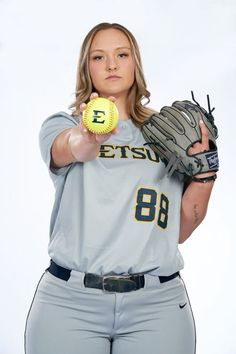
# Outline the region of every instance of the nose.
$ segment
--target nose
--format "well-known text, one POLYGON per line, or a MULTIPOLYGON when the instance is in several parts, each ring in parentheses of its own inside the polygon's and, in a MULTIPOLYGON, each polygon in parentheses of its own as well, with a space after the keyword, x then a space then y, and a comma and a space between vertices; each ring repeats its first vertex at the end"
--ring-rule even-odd
POLYGON ((116 60, 114 59, 116 58, 111 57, 113 58, 108 58, 107 61, 107 71, 116 71, 118 69, 118 65, 116 60))

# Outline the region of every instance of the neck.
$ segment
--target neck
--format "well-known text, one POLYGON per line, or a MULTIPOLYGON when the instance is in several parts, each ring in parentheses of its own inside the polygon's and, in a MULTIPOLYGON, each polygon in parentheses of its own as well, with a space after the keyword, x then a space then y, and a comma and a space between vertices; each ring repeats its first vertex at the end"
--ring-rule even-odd
POLYGON ((129 115, 127 107, 127 97, 125 96, 120 97, 116 96, 115 95, 116 100, 115 103, 119 112, 119 119, 121 120, 125 120, 129 119, 129 115))

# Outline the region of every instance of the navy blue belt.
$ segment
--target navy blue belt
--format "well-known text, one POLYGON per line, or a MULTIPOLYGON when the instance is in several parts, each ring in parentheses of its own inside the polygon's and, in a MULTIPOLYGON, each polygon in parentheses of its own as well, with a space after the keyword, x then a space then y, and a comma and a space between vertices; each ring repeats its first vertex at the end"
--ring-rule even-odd
MULTIPOLYGON (((85 287, 101 289, 106 292, 128 292, 140 289, 144 287, 145 282, 145 278, 143 274, 139 275, 140 274, 132 275, 108 275, 102 276, 90 273, 85 273, 84 279, 84 283, 85 287)), ((57 265, 52 259, 50 265, 47 269, 50 273, 56 277, 66 281, 70 280, 69 279, 71 274, 71 270, 62 267, 57 265)), ((169 281, 179 276, 179 271, 169 276, 159 276, 160 283, 164 283, 169 281)))

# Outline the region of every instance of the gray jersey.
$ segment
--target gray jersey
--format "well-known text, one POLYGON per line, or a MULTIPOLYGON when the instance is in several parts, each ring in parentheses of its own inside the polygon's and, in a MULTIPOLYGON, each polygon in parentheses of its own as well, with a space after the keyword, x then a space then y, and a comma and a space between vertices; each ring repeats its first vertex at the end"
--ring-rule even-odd
POLYGON ((183 260, 178 248, 180 213, 180 207, 183 188, 183 183, 178 176, 168 177, 165 172, 165 166, 156 153, 146 146, 140 130, 133 123, 131 119, 118 122, 119 133, 114 135, 101 146, 99 155, 94 160, 83 163, 77 162, 59 169, 50 169, 50 150, 55 137, 64 130, 74 126, 78 123, 68 114, 61 112, 50 117, 43 123, 40 133, 40 147, 42 156, 47 165, 55 187, 55 200, 51 217, 50 230, 49 255, 56 263, 66 268, 103 275, 111 272, 120 274, 150 272, 156 275, 169 275, 183 268, 183 260))

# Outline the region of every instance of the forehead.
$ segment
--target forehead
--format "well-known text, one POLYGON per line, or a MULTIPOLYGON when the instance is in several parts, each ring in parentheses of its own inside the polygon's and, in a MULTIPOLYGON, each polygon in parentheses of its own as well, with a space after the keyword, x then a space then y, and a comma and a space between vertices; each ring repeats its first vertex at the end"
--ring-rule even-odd
POLYGON ((101 30, 97 32, 92 41, 90 48, 90 50, 97 50, 97 49, 101 50, 105 50, 113 48, 126 47, 131 48, 130 43, 128 38, 122 31, 117 29, 111 28, 112 29, 101 30))

